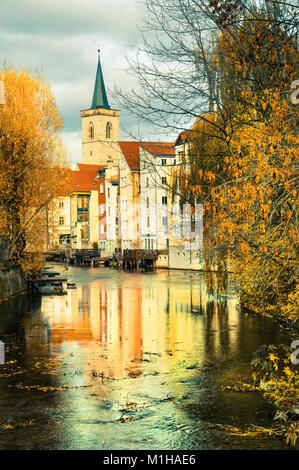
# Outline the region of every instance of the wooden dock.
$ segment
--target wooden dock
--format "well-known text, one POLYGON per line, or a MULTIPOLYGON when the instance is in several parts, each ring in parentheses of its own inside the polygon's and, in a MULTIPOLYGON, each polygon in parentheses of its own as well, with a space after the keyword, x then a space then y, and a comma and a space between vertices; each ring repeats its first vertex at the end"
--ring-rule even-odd
POLYGON ((123 250, 122 253, 118 253, 108 258, 106 257, 101 257, 101 253, 99 250, 87 249, 83 249, 79 250, 71 250, 68 254, 64 252, 54 252, 46 254, 46 259, 49 259, 54 256, 56 261, 61 261, 66 264, 73 265, 82 265, 80 266, 88 265, 92 267, 101 266, 110 266, 116 268, 123 268, 127 270, 154 270, 156 267, 156 262, 159 254, 158 250, 130 249, 123 250))
POLYGON ((123 260, 123 265, 124 269, 134 269, 138 271, 142 268, 146 270, 152 270, 156 268, 156 262, 158 258, 158 250, 154 250, 132 249, 128 249, 123 251, 122 262, 123 260))

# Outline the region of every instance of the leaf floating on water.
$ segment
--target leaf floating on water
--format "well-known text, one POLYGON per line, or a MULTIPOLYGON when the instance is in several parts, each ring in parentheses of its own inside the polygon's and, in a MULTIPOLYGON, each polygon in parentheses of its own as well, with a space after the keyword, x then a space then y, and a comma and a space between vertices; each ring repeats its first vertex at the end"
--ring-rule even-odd
POLYGON ((124 417, 117 420, 118 423, 130 422, 134 419, 131 417, 124 417))
MULTIPOLYGON (((24 385, 20 383, 16 385, 16 388, 20 390, 35 390, 44 392, 53 391, 63 391, 74 390, 84 388, 91 387, 91 385, 73 386, 63 386, 57 387, 51 386, 31 385, 24 385)), ((8 386, 11 387, 11 385, 8 386)))

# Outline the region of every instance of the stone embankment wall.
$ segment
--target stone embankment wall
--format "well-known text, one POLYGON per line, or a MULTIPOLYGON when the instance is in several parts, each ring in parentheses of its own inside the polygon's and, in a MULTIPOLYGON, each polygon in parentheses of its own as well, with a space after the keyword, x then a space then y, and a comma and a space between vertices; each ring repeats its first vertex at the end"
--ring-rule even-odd
POLYGON ((0 269, 0 303, 14 297, 27 291, 27 282, 20 269, 16 267, 11 267, 7 268, 0 269))

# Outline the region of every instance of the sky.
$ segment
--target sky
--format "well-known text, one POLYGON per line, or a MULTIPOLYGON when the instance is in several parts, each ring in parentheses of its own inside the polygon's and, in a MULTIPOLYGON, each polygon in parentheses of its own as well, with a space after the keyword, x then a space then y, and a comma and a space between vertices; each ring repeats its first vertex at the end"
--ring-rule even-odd
MULTIPOLYGON (((135 87, 134 78, 126 72, 128 68, 126 57, 134 57, 137 45, 141 39, 138 26, 144 13, 142 3, 136 0, 0 0, 0 67, 4 61, 17 67, 21 67, 40 72, 50 86, 56 98, 56 102, 64 121, 64 125, 62 135, 67 146, 70 160, 74 164, 81 159, 81 125, 80 110, 90 108, 98 59, 97 50, 99 46, 101 50, 101 62, 110 106, 119 109, 118 105, 108 95, 115 85, 127 91, 135 87)), ((121 122, 120 139, 131 140, 126 131, 133 132, 138 129, 138 123, 125 110, 121 110, 121 122)), ((145 134, 143 138, 152 138, 145 134)))

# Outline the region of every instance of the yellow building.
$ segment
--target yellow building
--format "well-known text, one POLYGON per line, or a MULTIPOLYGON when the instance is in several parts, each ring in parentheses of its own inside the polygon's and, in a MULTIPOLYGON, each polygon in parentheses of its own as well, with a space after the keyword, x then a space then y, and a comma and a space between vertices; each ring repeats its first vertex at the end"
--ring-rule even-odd
POLYGON ((120 174, 119 205, 118 234, 121 249, 140 249, 140 162, 139 160, 140 142, 132 142, 120 141, 119 144, 121 152, 120 157, 120 165, 119 170, 120 174))

